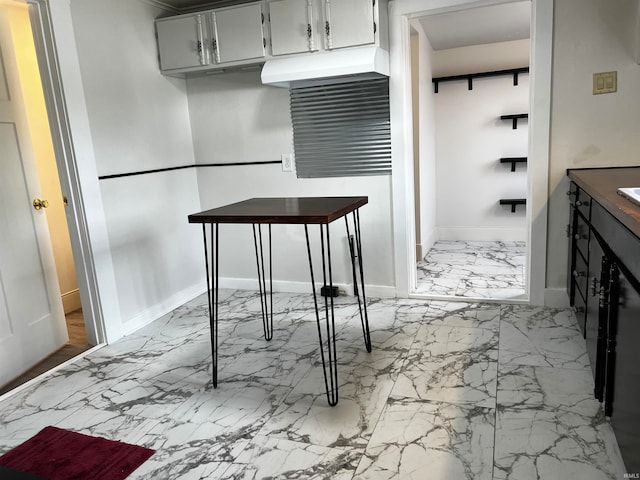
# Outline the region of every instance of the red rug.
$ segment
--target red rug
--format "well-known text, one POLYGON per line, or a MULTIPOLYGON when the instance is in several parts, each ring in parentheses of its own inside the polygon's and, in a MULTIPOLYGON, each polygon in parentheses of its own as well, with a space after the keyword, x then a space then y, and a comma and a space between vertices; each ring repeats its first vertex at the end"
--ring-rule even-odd
POLYGON ((0 457, 0 465, 12 469, 45 477, 51 480, 119 480, 124 479, 156 452, 148 448, 86 435, 49 426, 31 438, 0 457))

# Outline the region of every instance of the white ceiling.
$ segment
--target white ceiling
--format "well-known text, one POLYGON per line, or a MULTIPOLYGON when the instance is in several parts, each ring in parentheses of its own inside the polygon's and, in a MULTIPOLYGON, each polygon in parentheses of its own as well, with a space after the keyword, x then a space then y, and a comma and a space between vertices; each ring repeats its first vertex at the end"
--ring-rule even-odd
POLYGON ((434 50, 441 50, 460 47, 525 39, 530 37, 531 1, 524 1, 469 9, 420 17, 419 21, 431 43, 434 50))

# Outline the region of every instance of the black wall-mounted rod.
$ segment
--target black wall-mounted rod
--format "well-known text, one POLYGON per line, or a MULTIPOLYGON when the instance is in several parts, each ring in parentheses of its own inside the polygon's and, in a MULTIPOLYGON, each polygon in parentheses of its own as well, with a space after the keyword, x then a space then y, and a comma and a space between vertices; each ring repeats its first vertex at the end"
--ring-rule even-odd
POLYGON ((513 75, 513 85, 518 86, 518 78, 520 74, 529 73, 529 67, 520 67, 520 68, 483 72, 450 76, 436 77, 432 78, 432 82, 434 83, 434 93, 439 93, 439 83, 463 80, 467 80, 468 84, 468 90, 473 90, 473 78, 482 78, 498 76, 513 75))
POLYGON ((529 114, 526 113, 522 114, 503 115, 499 118, 502 120, 512 120, 512 127, 513 129, 517 129, 518 121, 520 119, 528 119, 528 115, 529 114))
POLYGON ((500 199, 499 201, 500 205, 510 205, 511 207, 511 213, 515 213, 516 211, 516 206, 519 205, 526 205, 526 199, 500 199))
POLYGON ((254 165, 277 164, 283 163, 280 160, 272 160, 274 161, 251 162, 220 163, 201 164, 197 164, 163 168, 157 169, 138 171, 116 174, 100 176, 97 178, 100 180, 112 179, 117 178, 133 176, 170 171, 190 168, 203 167, 222 167, 235 166, 254 165))
POLYGON ((511 172, 515 172, 516 170, 516 164, 519 163, 527 163, 527 157, 504 157, 499 160, 501 164, 505 164, 510 163, 511 165, 511 172))

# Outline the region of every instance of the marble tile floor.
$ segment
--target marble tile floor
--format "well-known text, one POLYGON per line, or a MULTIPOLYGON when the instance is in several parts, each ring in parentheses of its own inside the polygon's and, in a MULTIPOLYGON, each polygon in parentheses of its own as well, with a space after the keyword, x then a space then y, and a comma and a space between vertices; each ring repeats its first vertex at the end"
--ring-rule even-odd
POLYGON ((524 242, 438 241, 429 251, 422 261, 417 262, 417 289, 411 293, 436 296, 452 296, 479 299, 495 299, 502 300, 523 298, 525 292, 524 275, 526 248, 524 242))
POLYGON ((34 385, 0 401, 0 454, 7 451, 49 425, 150 447, 158 451, 129 478, 138 479, 360 479, 587 480, 622 479, 625 471, 612 429, 592 395, 593 384, 584 343, 572 311, 527 306, 397 299, 369 299, 373 352, 365 352, 357 307, 352 297, 338 297, 335 304, 339 368, 340 400, 336 408, 327 405, 318 353, 317 330, 310 295, 274 294, 274 340, 263 340, 258 293, 225 289, 221 294, 219 386, 213 391, 206 298, 201 296, 146 327, 67 366, 34 385))

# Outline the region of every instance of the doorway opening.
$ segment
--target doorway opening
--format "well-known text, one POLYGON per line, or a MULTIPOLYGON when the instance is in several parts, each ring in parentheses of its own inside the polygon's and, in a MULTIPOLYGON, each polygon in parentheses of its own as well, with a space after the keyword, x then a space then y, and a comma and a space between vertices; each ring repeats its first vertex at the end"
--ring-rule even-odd
POLYGON ((431 298, 515 301, 527 301, 526 258, 529 226, 526 211, 528 196, 528 176, 527 163, 529 137, 527 117, 520 117, 517 124, 504 116, 529 114, 529 85, 531 2, 525 1, 454 10, 415 17, 410 20, 411 81, 413 121, 413 158, 415 245, 415 276, 409 294, 431 298))
MULTIPOLYGON (((49 123, 49 114, 39 66, 42 62, 43 51, 38 49, 34 40, 33 14, 37 15, 25 1, 11 0, 0 0, 0 12, 5 30, 2 43, 3 55, 9 70, 2 67, 6 90, 5 101, 5 110, 14 112, 19 133, 19 145, 23 151, 15 158, 24 162, 21 167, 27 177, 36 179, 27 186, 26 192, 34 197, 32 207, 38 211, 32 215, 45 217, 45 241, 39 240, 40 248, 50 251, 54 272, 50 273, 58 282, 49 282, 47 289, 56 297, 54 303, 63 305, 51 308, 51 317, 65 317, 52 322, 64 325, 66 332, 56 336, 56 340, 40 342, 42 347, 27 359, 22 359, 2 372, 4 380, 0 386, 0 396, 76 356, 90 349, 97 342, 89 339, 85 322, 76 267, 65 209, 68 204, 67 199, 63 196, 52 129, 49 123), (67 341, 61 344, 67 336, 67 341)), ((3 321, 10 326, 12 322, 21 321, 18 315, 7 314, 3 321)), ((9 297, 4 300, 10 307, 14 300, 9 297)), ((30 322, 39 323, 32 318, 24 318, 30 322)), ((11 341, 12 334, 7 334, 7 341, 11 341)), ((3 175, 10 175, 3 167, 3 175)), ((11 248, 11 244, 2 247, 11 248)))

